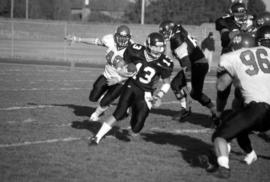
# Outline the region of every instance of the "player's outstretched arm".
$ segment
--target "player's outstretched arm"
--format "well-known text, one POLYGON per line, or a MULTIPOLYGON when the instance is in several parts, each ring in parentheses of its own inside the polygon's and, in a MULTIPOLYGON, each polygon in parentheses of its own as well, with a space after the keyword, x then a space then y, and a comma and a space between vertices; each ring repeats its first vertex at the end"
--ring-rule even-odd
POLYGON ((82 43, 92 45, 105 46, 103 42, 98 38, 83 38, 73 35, 68 35, 63 38, 71 43, 69 44, 76 43, 82 43))

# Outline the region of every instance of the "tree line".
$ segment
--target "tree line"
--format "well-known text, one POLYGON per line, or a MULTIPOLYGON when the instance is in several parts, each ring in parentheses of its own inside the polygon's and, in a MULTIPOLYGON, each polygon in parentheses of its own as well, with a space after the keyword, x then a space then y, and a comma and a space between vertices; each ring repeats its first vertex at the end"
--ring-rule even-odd
MULTIPOLYGON (((199 24, 207 22, 214 22, 219 17, 227 13, 231 4, 230 0, 148 0, 145 10, 145 23, 150 24, 155 24, 165 19, 169 19, 184 24, 199 24)), ((90 16, 89 21, 104 22, 115 22, 136 23, 140 23, 141 17, 141 6, 142 0, 129 1, 125 0, 90 0, 90 8, 93 12, 90 16), (107 11, 122 11, 124 15, 116 19, 102 12, 107 11)), ((32 19, 68 20, 70 20, 71 8, 74 0, 28 0, 29 4, 28 12, 28 16, 32 19)), ((262 12, 264 12, 266 8, 264 2, 261 0, 248 0, 248 11, 255 16, 262 12)), ((14 11, 13 13, 15 18, 25 18, 25 4, 26 0, 14 0, 14 11)), ((11 0, 0 0, 0 16, 5 17, 10 17, 10 13, 11 0)))

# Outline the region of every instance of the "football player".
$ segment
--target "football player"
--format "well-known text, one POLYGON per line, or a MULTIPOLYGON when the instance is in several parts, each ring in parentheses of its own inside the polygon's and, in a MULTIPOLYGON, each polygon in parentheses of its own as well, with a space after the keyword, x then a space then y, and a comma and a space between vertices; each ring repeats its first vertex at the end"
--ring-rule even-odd
POLYGON ((214 133, 212 137, 217 158, 218 168, 217 175, 222 178, 230 178, 229 157, 229 152, 227 143, 236 137, 240 146, 247 154, 244 159, 244 160, 248 165, 257 160, 257 155, 251 146, 251 142, 248 135, 253 131, 257 131, 262 132, 270 129, 270 125, 269 121, 270 115, 270 84, 264 84, 270 82, 270 25, 260 27, 256 34, 256 39, 257 47, 251 47, 255 45, 255 41, 251 42, 251 37, 247 38, 247 36, 240 34, 233 39, 232 45, 248 45, 252 48, 242 48, 229 53, 223 54, 220 59, 219 67, 223 70, 219 75, 217 82, 217 89, 223 91, 232 83, 236 84, 235 87, 239 88, 243 97, 244 105, 242 109, 238 110, 236 114, 224 120, 214 133))
MULTIPOLYGON (((222 48, 221 55, 225 53, 230 52, 231 50, 230 42, 233 37, 241 32, 248 32, 255 35, 256 29, 256 24, 253 16, 248 14, 247 13, 247 9, 245 4, 241 2, 236 2, 231 5, 230 12, 230 14, 229 14, 217 19, 215 23, 216 29, 216 30, 220 32, 221 40, 221 44, 222 48)), ((216 101, 217 107, 217 116, 219 117, 224 109, 227 103, 227 100, 229 96, 231 90, 231 86, 228 86, 224 92, 217 91, 217 96, 218 96, 216 101)), ((235 95, 238 95, 239 90, 235 89, 235 95)))
POLYGON ((202 51, 198 45, 196 40, 192 37, 190 35, 179 23, 174 28, 170 40, 170 44, 172 52, 175 58, 179 60, 181 67, 185 69, 180 71, 172 81, 171 84, 172 89, 175 92, 180 92, 182 88, 186 86, 187 80, 190 79, 191 85, 191 89, 190 94, 191 98, 197 101, 202 105, 209 109, 215 122, 216 122, 216 111, 215 106, 209 97, 203 93, 203 87, 206 74, 208 73, 209 65, 202 51), (185 79, 186 75, 187 79, 185 79))
POLYGON ((130 45, 132 41, 131 39, 131 35, 129 27, 125 25, 121 25, 117 27, 115 34, 111 34, 105 35, 101 38, 84 38, 68 35, 65 39, 70 41, 88 44, 92 45, 103 46, 107 48, 105 57, 106 61, 104 73, 100 75, 94 83, 89 95, 89 100, 92 102, 100 102, 96 109, 91 115, 89 119, 91 121, 98 121, 100 116, 107 110, 109 106, 120 94, 123 85, 129 76, 132 76, 132 74, 125 74, 124 67, 125 69, 126 64, 123 58, 123 54, 128 45, 130 45))
POLYGON ((161 103, 161 98, 167 93, 170 88, 170 77, 172 73, 173 69, 173 63, 171 59, 164 55, 165 47, 165 43, 162 34, 155 32, 150 34, 149 34, 146 40, 146 46, 138 44, 133 44, 126 49, 124 56, 125 61, 134 63, 137 68, 137 72, 136 76, 128 79, 125 84, 118 103, 116 109, 112 115, 104 121, 100 129, 97 134, 93 137, 89 137, 89 144, 98 144, 105 134, 111 129, 113 124, 117 121, 121 120, 125 115, 127 108, 132 108, 131 117, 130 121, 131 129, 134 133, 138 133, 142 130, 143 126, 152 106, 158 107, 161 103), (162 84, 158 91, 153 94, 154 88, 153 88, 155 80, 157 77, 162 79, 162 84))
MULTIPOLYGON (((173 80, 175 81, 171 82, 171 87, 175 95, 177 100, 179 100, 180 104, 180 109, 179 113, 175 115, 172 119, 175 120, 181 121, 185 118, 191 114, 191 102, 190 95, 185 75, 184 70, 181 66, 181 64, 179 61, 180 65, 180 70, 177 75, 173 80)), ((172 35, 173 28, 175 27, 175 23, 173 21, 167 20, 162 22, 161 22, 159 26, 159 31, 164 37, 166 45, 166 49, 165 54, 170 57, 170 58, 175 59, 172 53, 170 42, 170 39, 172 35)))
POLYGON ((244 32, 249 31, 250 27, 254 24, 254 17, 251 15, 247 14, 247 9, 245 4, 244 3, 236 2, 237 3, 233 3, 230 9, 230 14, 228 14, 219 18, 215 21, 216 30, 220 32, 221 40, 222 51, 221 54, 231 51, 231 49, 229 45, 231 38, 233 37, 240 32, 244 32))

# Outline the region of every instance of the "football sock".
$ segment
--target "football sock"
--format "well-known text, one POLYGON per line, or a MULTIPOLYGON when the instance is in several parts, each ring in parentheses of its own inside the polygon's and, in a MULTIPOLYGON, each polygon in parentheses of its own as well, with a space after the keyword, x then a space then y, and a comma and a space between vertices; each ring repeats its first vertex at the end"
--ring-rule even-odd
POLYGON ((186 97, 184 97, 180 99, 180 104, 181 108, 185 108, 186 109, 187 108, 186 97))
POLYGON ((95 113, 99 116, 108 109, 108 106, 102 107, 99 105, 96 109, 95 113))
POLYGON ((98 144, 99 142, 105 134, 109 132, 111 130, 112 126, 108 125, 107 123, 103 123, 100 129, 96 135, 97 140, 98 144))
POLYGON ((220 166, 224 167, 228 169, 229 169, 229 160, 228 156, 220 156, 220 158, 219 156, 217 160, 219 165, 220 166))

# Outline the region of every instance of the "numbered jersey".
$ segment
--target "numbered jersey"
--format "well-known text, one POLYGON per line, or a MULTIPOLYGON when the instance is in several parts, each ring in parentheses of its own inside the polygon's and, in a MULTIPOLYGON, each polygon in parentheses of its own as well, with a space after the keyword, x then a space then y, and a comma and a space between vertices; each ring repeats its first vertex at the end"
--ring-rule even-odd
POLYGON ((106 58, 107 64, 106 62, 105 69, 103 75, 108 79, 112 78, 113 77, 117 77, 119 81, 123 81, 126 80, 126 77, 123 77, 118 74, 117 69, 124 65, 125 63, 123 59, 123 54, 125 50, 125 49, 118 50, 115 42, 113 34, 108 34, 103 37, 101 41, 107 47, 106 54, 106 58))
POLYGON ((170 40, 170 44, 172 52, 173 55, 178 58, 181 59, 187 56, 188 56, 191 62, 191 63, 195 63, 196 61, 201 59, 204 58, 204 55, 202 51, 199 47, 197 43, 196 39, 195 39, 189 35, 184 35, 180 32, 175 34, 174 35, 170 40))
POLYGON ((220 65, 218 66, 224 67, 231 76, 236 83, 240 88, 245 99, 245 103, 248 103, 252 101, 261 102, 265 102, 270 104, 270 49, 265 47, 259 46, 261 47, 248 48, 244 48, 233 52, 227 53, 221 56, 220 65))
POLYGON ((172 60, 168 57, 162 54, 157 60, 152 60, 150 61, 147 55, 146 51, 146 47, 143 46, 139 44, 132 44, 132 45, 128 47, 124 54, 124 58, 126 62, 131 62, 135 64, 137 68, 137 75, 131 78, 137 86, 146 91, 153 91, 154 89, 153 87, 155 82, 158 78, 165 79, 170 77, 172 73, 173 69, 173 64, 172 60))

